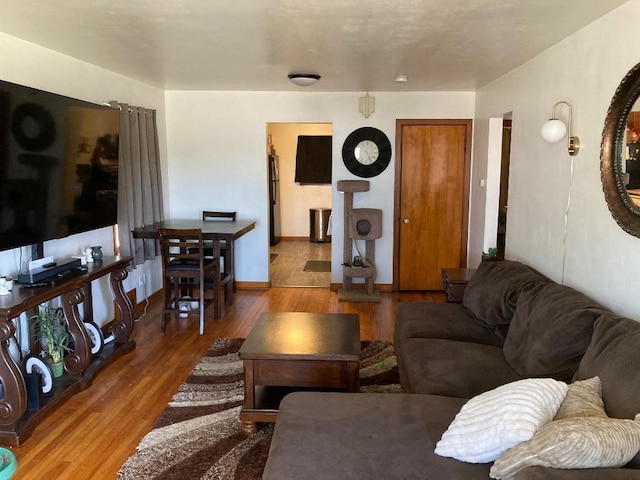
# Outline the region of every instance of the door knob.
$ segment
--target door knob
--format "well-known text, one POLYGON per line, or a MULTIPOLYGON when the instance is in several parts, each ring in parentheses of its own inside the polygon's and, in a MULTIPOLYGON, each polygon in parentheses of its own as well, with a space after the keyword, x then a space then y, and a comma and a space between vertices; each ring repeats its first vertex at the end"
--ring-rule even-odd
POLYGON ((407 224, 409 223, 409 219, 408 218, 404 218, 403 221, 406 225, 407 224))

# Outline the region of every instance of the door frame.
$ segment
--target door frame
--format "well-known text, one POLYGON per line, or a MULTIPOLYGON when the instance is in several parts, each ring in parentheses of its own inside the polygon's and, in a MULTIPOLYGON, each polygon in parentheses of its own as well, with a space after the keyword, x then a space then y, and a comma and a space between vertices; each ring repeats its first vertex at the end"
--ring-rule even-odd
POLYGON ((402 130, 404 126, 419 125, 465 125, 465 149, 463 189, 462 232, 460 259, 462 266, 466 266, 467 261, 469 210, 471 167, 472 133, 472 119, 396 119, 395 160, 394 206, 393 262, 393 278, 392 287, 394 291, 398 291, 399 287, 400 243, 401 215, 400 211, 402 196, 401 188, 402 170, 402 130))

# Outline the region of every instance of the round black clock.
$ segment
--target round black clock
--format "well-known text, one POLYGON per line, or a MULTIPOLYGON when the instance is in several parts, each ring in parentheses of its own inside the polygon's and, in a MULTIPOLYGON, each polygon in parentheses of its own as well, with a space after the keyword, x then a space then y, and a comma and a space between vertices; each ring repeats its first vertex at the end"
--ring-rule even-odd
POLYGON ((361 177, 368 178, 376 176, 383 172, 390 163, 391 155, 391 143, 385 134, 381 131, 372 127, 362 127, 352 132, 346 139, 343 145, 342 152, 343 161, 348 170, 355 175, 361 177))

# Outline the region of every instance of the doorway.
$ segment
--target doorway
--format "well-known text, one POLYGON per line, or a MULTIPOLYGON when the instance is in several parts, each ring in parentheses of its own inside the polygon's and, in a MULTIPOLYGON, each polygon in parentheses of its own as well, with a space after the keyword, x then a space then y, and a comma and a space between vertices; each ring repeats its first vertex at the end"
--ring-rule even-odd
MULTIPOLYGON (((331 280, 331 242, 320 243, 310 242, 310 209, 332 209, 332 187, 330 183, 324 184, 299 183, 295 181, 298 136, 332 136, 333 126, 329 123, 267 123, 266 127, 268 156, 274 158, 277 166, 277 186, 279 202, 278 211, 280 221, 277 241, 270 237, 269 281, 272 287, 329 287, 331 280)), ((269 192, 274 190, 273 174, 269 186, 269 192)), ((271 222, 273 206, 269 204, 269 213, 271 222)), ((270 166, 275 163, 270 159, 270 166)))
POLYGON ((402 291, 412 290, 425 291, 442 289, 441 267, 466 267, 467 251, 469 182, 471 154, 471 120, 396 120, 396 179, 394 261, 394 287, 402 291))
POLYGON ((510 162, 511 140, 512 122, 510 115, 505 117, 503 124, 502 133, 501 167, 500 174, 500 184, 498 222, 496 248, 497 246, 497 252, 496 256, 501 259, 505 259, 507 221, 508 207, 508 186, 510 162))

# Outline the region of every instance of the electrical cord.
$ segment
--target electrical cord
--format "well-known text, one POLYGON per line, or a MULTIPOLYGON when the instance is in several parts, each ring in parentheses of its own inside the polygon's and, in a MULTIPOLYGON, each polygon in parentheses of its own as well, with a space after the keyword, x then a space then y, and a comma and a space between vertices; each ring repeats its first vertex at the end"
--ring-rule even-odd
POLYGON ((568 228, 569 214, 571 202, 572 190, 573 186, 574 168, 574 156, 571 156, 570 173, 570 182, 569 191, 566 210, 565 209, 564 222, 563 247, 562 269, 561 276, 561 284, 564 285, 565 277, 566 253, 566 247, 568 228))

